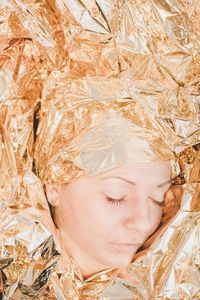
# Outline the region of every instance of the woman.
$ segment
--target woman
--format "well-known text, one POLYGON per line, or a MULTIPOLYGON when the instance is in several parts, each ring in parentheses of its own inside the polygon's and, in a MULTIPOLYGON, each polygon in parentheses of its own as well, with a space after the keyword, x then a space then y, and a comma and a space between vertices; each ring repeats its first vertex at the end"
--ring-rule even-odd
POLYGON ((171 166, 170 161, 135 163, 118 168, 102 173, 99 175, 65 184, 60 184, 46 185, 46 192, 49 202, 54 208, 54 222, 57 228, 57 233, 64 248, 75 260, 85 278, 93 274, 108 268, 123 268, 129 265, 132 260, 134 255, 144 242, 157 228, 161 220, 164 201, 164 197, 170 186, 171 166))
MULTIPOLYGON (((147 238, 155 232, 161 221, 165 201, 174 176, 174 171, 172 167, 173 152, 169 140, 172 144, 178 140, 169 127, 165 125, 165 131, 158 131, 159 122, 146 113, 138 103, 134 103, 132 99, 108 100, 102 101, 86 100, 79 104, 75 102, 74 106, 66 100, 68 96, 63 92, 62 101, 57 102, 54 89, 51 84, 50 93, 41 108, 35 148, 35 156, 36 170, 44 185, 47 198, 51 207, 53 222, 46 223, 43 215, 43 222, 50 229, 61 248, 61 255, 60 272, 64 274, 73 271, 65 284, 69 287, 69 281, 73 281, 71 292, 74 297, 88 297, 92 293, 94 299, 98 299, 113 282, 114 278, 126 278, 130 284, 134 283, 133 277, 128 275, 126 269, 133 259, 135 254, 147 238), (57 105, 62 102, 62 106, 57 114, 57 105)), ((55 85, 59 85, 58 80, 63 81, 61 73, 55 85)), ((65 290, 65 295, 70 292, 65 290)), ((123 297, 127 294, 123 291, 123 297)))

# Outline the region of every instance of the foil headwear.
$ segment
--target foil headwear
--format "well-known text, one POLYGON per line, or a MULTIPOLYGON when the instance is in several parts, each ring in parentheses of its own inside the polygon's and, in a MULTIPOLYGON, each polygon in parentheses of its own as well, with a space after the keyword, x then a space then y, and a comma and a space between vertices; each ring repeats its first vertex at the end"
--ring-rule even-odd
MULTIPOLYGON (((175 159, 175 148, 181 144, 181 140, 162 116, 158 115, 157 111, 148 111, 137 94, 134 94, 134 82, 109 80, 109 82, 82 80, 71 83, 65 80, 64 74, 57 74, 53 87, 50 79, 47 84, 41 109, 39 113, 39 127, 37 131, 36 145, 34 153, 35 157, 36 169, 43 182, 66 182, 84 176, 91 176, 121 165, 136 162, 175 159), (91 95, 89 90, 91 85, 97 91, 99 87, 99 99, 95 98, 95 94, 91 95), (79 101, 78 97, 79 89, 84 84, 87 88, 79 101), (130 93, 126 92, 126 99, 121 96, 126 85, 129 85, 130 93), (108 87, 102 93, 100 85, 108 87), (77 84, 77 89, 72 97, 71 93, 77 84)), ((154 105, 157 110, 160 104, 161 96, 157 95, 149 101, 155 101, 154 105)))

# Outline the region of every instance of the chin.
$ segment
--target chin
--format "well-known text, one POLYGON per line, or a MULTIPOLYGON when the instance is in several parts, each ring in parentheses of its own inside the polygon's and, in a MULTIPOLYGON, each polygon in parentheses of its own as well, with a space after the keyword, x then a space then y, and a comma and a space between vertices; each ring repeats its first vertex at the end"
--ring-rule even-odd
POLYGON ((134 254, 130 256, 123 255, 119 256, 116 256, 115 259, 110 260, 109 263, 107 260, 106 266, 107 264, 107 268, 124 268, 126 267, 132 262, 134 254))

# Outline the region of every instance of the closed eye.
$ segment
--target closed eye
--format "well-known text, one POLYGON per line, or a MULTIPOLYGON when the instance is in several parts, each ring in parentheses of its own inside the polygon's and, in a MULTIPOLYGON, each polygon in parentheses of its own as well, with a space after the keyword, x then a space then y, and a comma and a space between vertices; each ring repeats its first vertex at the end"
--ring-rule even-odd
POLYGON ((124 197, 122 198, 116 199, 106 196, 107 201, 111 204, 118 205, 116 204, 121 204, 126 201, 124 197))
MULTIPOLYGON (((124 197, 116 199, 108 196, 106 196, 106 200, 111 204, 118 205, 124 203, 126 200, 124 197)), ((164 205, 164 201, 160 202, 162 201, 158 201, 153 198, 149 197, 149 198, 152 202, 160 207, 163 207, 164 205)))
POLYGON ((164 207, 164 201, 161 202, 154 199, 150 197, 149 198, 151 201, 152 199, 152 202, 161 207, 164 207))

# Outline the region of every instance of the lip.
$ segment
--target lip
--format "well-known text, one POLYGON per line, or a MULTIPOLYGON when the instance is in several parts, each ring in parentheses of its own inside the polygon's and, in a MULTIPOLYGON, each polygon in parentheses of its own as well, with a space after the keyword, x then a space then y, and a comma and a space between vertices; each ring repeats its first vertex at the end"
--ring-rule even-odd
POLYGON ((132 253, 136 252, 136 251, 140 246, 142 244, 136 243, 138 244, 126 243, 111 243, 112 248, 113 248, 118 251, 126 253, 132 253))

